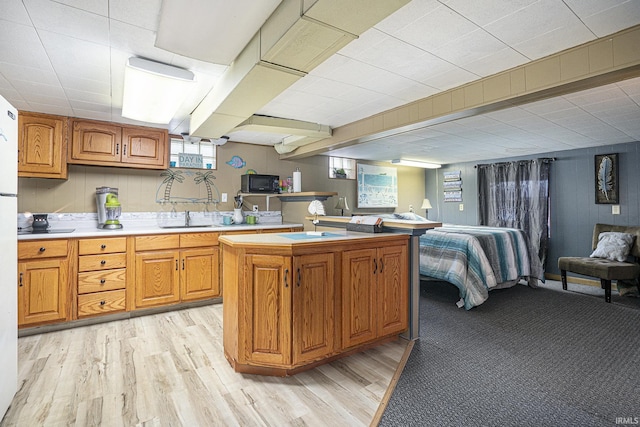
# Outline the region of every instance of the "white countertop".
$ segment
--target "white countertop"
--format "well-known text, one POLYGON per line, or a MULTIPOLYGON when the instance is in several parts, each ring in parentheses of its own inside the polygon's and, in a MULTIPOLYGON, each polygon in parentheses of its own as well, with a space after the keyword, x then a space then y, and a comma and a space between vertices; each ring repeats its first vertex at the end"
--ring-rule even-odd
POLYGON ((64 214, 57 216, 51 214, 49 220, 49 233, 36 233, 18 234, 18 240, 62 239, 75 238, 124 236, 135 235, 205 232, 221 232, 246 231, 268 229, 275 229, 289 227, 304 227, 299 223, 292 223, 270 222, 266 220, 254 225, 250 225, 245 223, 237 225, 214 225, 183 227, 160 227, 155 217, 151 218, 147 215, 139 214, 122 220, 123 229, 98 229, 95 214, 64 214), (56 232, 56 230, 68 230, 73 228, 73 232, 56 232))

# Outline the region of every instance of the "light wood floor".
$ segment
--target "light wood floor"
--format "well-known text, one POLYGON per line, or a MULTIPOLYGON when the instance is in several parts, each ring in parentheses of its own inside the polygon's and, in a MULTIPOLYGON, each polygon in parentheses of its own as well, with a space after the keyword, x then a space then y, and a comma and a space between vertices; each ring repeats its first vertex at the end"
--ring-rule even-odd
POLYGON ((407 341, 400 339, 287 378, 262 377, 235 373, 224 358, 222 342, 222 304, 217 304, 19 338, 19 390, 0 425, 5 426, 253 426, 347 426, 370 425, 407 347, 407 341))

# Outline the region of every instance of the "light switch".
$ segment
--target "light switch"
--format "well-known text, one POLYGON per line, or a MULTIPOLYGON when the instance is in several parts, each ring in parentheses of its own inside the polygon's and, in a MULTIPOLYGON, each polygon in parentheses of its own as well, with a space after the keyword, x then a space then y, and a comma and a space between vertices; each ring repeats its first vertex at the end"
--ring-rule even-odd
POLYGON ((459 211, 463 211, 464 210, 464 206, 461 202, 461 204, 459 204, 459 211))
POLYGON ((227 193, 222 193, 221 196, 221 202, 227 202, 227 193))
POLYGON ((615 215, 619 215, 620 213, 620 205, 612 205, 612 214, 615 215))

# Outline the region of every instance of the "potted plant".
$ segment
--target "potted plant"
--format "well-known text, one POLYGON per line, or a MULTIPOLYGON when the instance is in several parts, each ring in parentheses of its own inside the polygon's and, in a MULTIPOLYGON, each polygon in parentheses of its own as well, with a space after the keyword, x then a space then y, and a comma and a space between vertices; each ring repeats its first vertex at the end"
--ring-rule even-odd
POLYGON ((335 168, 334 171, 334 175, 336 178, 340 178, 345 179, 347 176, 346 171, 342 168, 335 168))

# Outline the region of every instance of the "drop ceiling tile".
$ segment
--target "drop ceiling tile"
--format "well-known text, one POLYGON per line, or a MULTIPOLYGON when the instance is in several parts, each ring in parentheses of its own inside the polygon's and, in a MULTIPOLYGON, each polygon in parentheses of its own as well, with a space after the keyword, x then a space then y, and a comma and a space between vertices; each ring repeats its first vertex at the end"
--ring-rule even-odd
POLYGON ((70 105, 68 100, 64 97, 52 97, 44 95, 34 94, 29 95, 28 104, 36 106, 45 105, 58 107, 62 109, 70 109, 70 105))
POLYGON ((66 95, 62 87, 59 83, 52 85, 43 84, 32 81, 14 80, 13 85, 19 92, 30 99, 37 99, 38 96, 43 96, 57 98, 66 98, 66 95))
POLYGON ((488 54, 488 55, 476 60, 464 63, 464 68, 470 72, 482 77, 486 77, 523 64, 529 61, 525 56, 510 47, 505 47, 488 54))
MULTIPOLYGON (((564 3, 553 0, 541 0, 532 3, 527 6, 522 8, 507 16, 497 20, 484 26, 483 28, 508 45, 515 46, 562 28, 566 26, 574 27, 574 23, 580 22, 571 11, 564 3)), ((555 51, 553 47, 549 47, 555 51)))
POLYGON ((74 111, 81 111, 85 112, 88 111, 111 115, 111 107, 110 103, 97 103, 87 102, 79 100, 70 100, 70 105, 74 111))
POLYGON ((391 15, 387 17, 374 26, 376 28, 388 34, 396 35, 400 31, 417 20, 432 12, 436 9, 442 6, 440 2, 436 0, 413 0, 391 15))
POLYGON ((463 0, 440 0, 448 7, 454 10, 461 15, 465 17, 479 26, 484 26, 501 19, 507 18, 514 13, 521 9, 530 5, 539 0, 483 0, 482 2, 463 0))
POLYGON ((38 68, 0 62, 0 72, 4 77, 13 81, 17 80, 29 82, 29 81, 36 82, 48 85, 59 85, 59 81, 57 76, 50 64, 47 68, 38 68))
POLYGON ((111 93, 110 80, 101 81, 79 78, 79 77, 63 74, 59 74, 58 77, 67 92, 72 91, 70 92, 76 91, 86 93, 92 93, 94 94, 110 96, 111 93))
POLYGON ((0 21, 8 21, 24 25, 31 25, 31 21, 28 14, 26 9, 22 1, 16 0, 4 0, 2 3, 2 14, 0 18, 0 21))
POLYGON ((107 17, 109 16, 109 10, 108 6, 109 2, 106 2, 102 0, 55 0, 59 3, 75 8, 79 9, 96 14, 107 17))
MULTIPOLYGON (((109 0, 109 13, 112 21, 118 21, 130 24, 150 30, 157 30, 162 0, 138 0, 134 1, 126 0, 109 0)), ((180 17, 175 18, 180 20, 180 17)))
POLYGON ((102 45, 86 41, 55 33, 40 31, 42 40, 53 65, 57 73, 65 74, 98 81, 108 81, 110 78, 110 62, 109 47, 102 45))
POLYGON ((0 60, 3 63, 7 63, 19 65, 27 67, 47 69, 52 69, 46 52, 42 46, 38 35, 34 28, 8 21, 0 21, 0 52, 2 52, 0 60), (30 52, 26 56, 25 52, 30 52))
POLYGON ((442 44, 430 51, 435 55, 445 60, 455 64, 462 65, 479 60, 490 55, 495 51, 503 49, 507 46, 502 42, 480 28, 477 28, 472 31, 454 40, 442 44))
POLYGON ((475 80, 479 79, 479 76, 458 67, 452 67, 449 71, 431 76, 420 81, 423 83, 438 89, 442 91, 456 87, 475 80))
POLYGON ((472 32, 478 28, 477 26, 452 10, 441 5, 393 34, 413 45, 425 50, 431 52, 443 45, 458 39, 467 34, 472 32))
POLYGON ((637 24, 640 19, 640 9, 636 0, 615 0, 603 2, 578 0, 567 0, 566 2, 571 8, 598 38, 605 36, 637 24))
POLYGON ((109 45, 109 22, 108 18, 55 2, 47 0, 24 0, 27 9, 35 27, 39 32, 42 30, 54 32, 78 39, 90 41, 104 45, 109 45))
POLYGON ((77 103, 81 102, 85 103, 98 104, 106 106, 110 109, 111 107, 111 95, 107 94, 100 94, 93 92, 87 92, 78 90, 70 89, 65 90, 66 95, 69 100, 71 105, 76 108, 77 103))
POLYGON ((512 44, 513 48, 532 60, 538 59, 571 47, 582 44, 595 39, 593 35, 585 25, 575 18, 570 20, 563 26, 549 31, 542 34, 538 34, 521 42, 512 44))
POLYGON ((155 36, 155 32, 126 23, 112 20, 111 25, 110 41, 112 48, 128 53, 131 56, 138 56, 155 61, 169 64, 176 54, 158 48, 154 46, 155 36))

